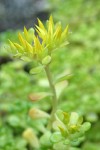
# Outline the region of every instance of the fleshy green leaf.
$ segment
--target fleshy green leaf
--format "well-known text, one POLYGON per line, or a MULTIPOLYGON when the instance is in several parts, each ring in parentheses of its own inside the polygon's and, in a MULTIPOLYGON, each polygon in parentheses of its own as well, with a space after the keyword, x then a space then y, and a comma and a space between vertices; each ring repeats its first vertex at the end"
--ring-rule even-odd
POLYGON ((8 122, 12 127, 16 127, 20 126, 20 119, 16 116, 13 115, 8 118, 8 122))
POLYGON ((51 56, 47 55, 49 56, 47 56, 42 60, 42 64, 45 65, 49 64, 51 61, 51 56))
POLYGON ((56 150, 67 150, 68 148, 68 146, 63 143, 65 142, 62 141, 57 143, 56 142, 53 146, 53 149, 56 150))
POLYGON ((84 132, 77 132, 73 134, 71 134, 70 139, 73 140, 77 139, 84 136, 84 132))
POLYGON ((65 73, 67 74, 61 74, 61 75, 57 77, 56 82, 56 83, 62 81, 70 79, 73 75, 74 74, 69 74, 65 73))
POLYGON ((42 66, 38 66, 40 67, 33 68, 30 70, 30 74, 37 74, 41 72, 43 68, 42 66))
POLYGON ((80 144, 80 140, 78 139, 74 139, 76 140, 71 141, 71 145, 74 146, 78 146, 80 144))
POLYGON ((62 81, 58 83, 55 85, 56 90, 57 98, 59 98, 64 89, 67 87, 68 83, 67 81, 62 81))
POLYGON ((78 121, 79 117, 79 116, 76 112, 72 112, 70 117, 70 121, 69 124, 72 125, 76 125, 78 121))
POLYGON ((51 138, 50 138, 53 143, 55 143, 60 142, 63 138, 60 132, 56 132, 52 134, 51 138))
POLYGON ((81 115, 78 120, 78 124, 81 125, 83 121, 83 117, 81 115))
POLYGON ((62 133, 66 131, 66 127, 62 121, 61 121, 57 118, 55 122, 54 120, 53 127, 55 130, 60 130, 62 133))
POLYGON ((68 139, 67 138, 64 142, 65 145, 69 145, 70 144, 70 140, 68 139))
POLYGON ((62 121, 63 121, 64 117, 63 111, 61 110, 57 110, 56 115, 57 113, 58 118, 62 121))
POLYGON ((91 125, 91 123, 87 122, 85 122, 81 127, 81 129, 80 130, 84 132, 88 131, 90 129, 91 125))
POLYGON ((40 139, 41 146, 42 145, 46 147, 48 147, 52 145, 52 143, 50 141, 51 132, 49 131, 48 131, 45 133, 44 134, 40 139))

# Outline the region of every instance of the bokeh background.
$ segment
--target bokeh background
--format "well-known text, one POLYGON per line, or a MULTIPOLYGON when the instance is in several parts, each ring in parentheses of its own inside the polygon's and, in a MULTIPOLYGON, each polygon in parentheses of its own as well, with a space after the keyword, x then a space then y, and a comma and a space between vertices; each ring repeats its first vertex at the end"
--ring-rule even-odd
POLYGON ((30 68, 35 66, 34 62, 26 63, 18 59, 14 59, 8 51, 7 52, 8 39, 17 40, 17 36, 18 32, 22 30, 25 25, 27 28, 32 27, 37 23, 37 17, 39 17, 45 24, 45 20, 52 14, 54 18, 54 22, 61 21, 64 28, 69 23, 69 31, 68 40, 70 44, 67 47, 60 50, 53 56, 53 62, 51 68, 55 78, 60 72, 65 71, 74 75, 68 79, 68 85, 63 94, 59 103, 59 108, 67 112, 76 111, 84 116, 84 120, 92 122, 92 127, 88 132, 85 139, 79 147, 83 150, 100 150, 100 32, 99 34, 100 26, 100 0, 0 0, 0 150, 32 150, 31 146, 23 139, 22 135, 23 131, 29 127, 34 128, 35 132, 40 135, 40 134, 44 129, 44 122, 40 121, 32 121, 28 115, 28 112, 31 107, 35 107, 40 108, 45 111, 50 112, 51 107, 49 97, 43 100, 35 103, 32 103, 29 99, 29 95, 34 92, 47 91, 49 90, 47 82, 45 78, 45 74, 43 72, 41 75, 35 76, 30 75, 29 72, 30 68))

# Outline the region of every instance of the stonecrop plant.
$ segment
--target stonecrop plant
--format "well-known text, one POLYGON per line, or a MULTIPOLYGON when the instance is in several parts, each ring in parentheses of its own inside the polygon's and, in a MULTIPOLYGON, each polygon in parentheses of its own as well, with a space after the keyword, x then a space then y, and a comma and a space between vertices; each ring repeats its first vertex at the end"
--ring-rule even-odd
MULTIPOLYGON (((35 26, 35 29, 31 27, 28 31, 25 26, 24 28, 24 32, 18 34, 18 38, 19 42, 14 42, 9 40, 10 48, 12 54, 16 57, 21 59, 25 61, 34 61, 38 62, 36 67, 31 69, 30 73, 34 75, 42 72, 40 71, 44 70, 50 87, 49 97, 50 96, 52 101, 51 112, 50 114, 41 110, 37 108, 31 108, 29 111, 29 115, 32 119, 32 121, 44 118, 46 119, 46 125, 45 130, 41 136, 38 136, 34 131, 34 129, 30 128, 26 129, 23 134, 23 136, 26 140, 33 148, 35 150, 71 150, 78 149, 74 147, 76 147, 83 141, 85 137, 85 133, 90 127, 91 126, 89 122, 83 122, 83 117, 78 114, 79 113, 74 112, 68 113, 58 109, 58 106, 59 96, 62 91, 66 86, 67 84, 67 80, 66 82, 67 75, 59 75, 59 77, 56 84, 52 76, 52 74, 50 68, 51 62, 53 61, 52 57, 53 53, 58 51, 61 48, 67 45, 68 43, 67 37, 68 35, 68 24, 63 30, 61 23, 59 22, 55 24, 54 23, 53 18, 51 15, 48 21, 47 19, 46 25, 42 25, 44 24, 38 19, 38 25, 35 26), (59 92, 57 89, 60 88, 59 92)), ((34 96, 34 100, 37 99, 42 99, 49 94, 45 92, 43 93, 41 92, 35 95, 34 96)))

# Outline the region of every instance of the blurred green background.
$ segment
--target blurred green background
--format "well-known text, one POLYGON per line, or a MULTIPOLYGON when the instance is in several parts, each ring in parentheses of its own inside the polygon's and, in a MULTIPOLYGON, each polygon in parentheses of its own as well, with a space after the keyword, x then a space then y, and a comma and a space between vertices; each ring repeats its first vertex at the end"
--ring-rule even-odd
MULTIPOLYGON (((83 150, 100 150, 100 40, 100 36, 99 32, 100 28, 100 0, 48 0, 46 2, 49 6, 43 16, 36 14, 42 18, 45 24, 45 18, 51 14, 52 14, 54 18, 54 22, 61 21, 64 28, 69 23, 69 31, 68 40, 70 44, 53 55, 53 62, 51 66, 51 70, 55 77, 61 72, 65 71, 74 75, 68 80, 68 87, 64 91, 60 99, 59 104, 59 108, 67 112, 75 111, 83 115, 85 120, 89 121, 93 124, 91 128, 87 133, 85 141, 79 146, 83 150)), ((36 65, 33 63, 26 63, 22 61, 17 59, 13 59, 11 55, 7 50, 7 39, 17 40, 17 34, 21 29, 12 30, 8 28, 8 29, 0 33, 0 150, 31 150, 31 148, 23 138, 22 135, 23 131, 29 127, 33 127, 37 134, 40 134, 44 129, 44 121, 33 121, 29 118, 28 114, 29 108, 33 107, 40 108, 48 112, 51 110, 50 102, 49 98, 45 98, 45 99, 35 103, 30 102, 29 97, 30 94, 35 92, 48 91, 47 82, 45 77, 45 73, 40 74, 42 75, 34 76, 29 74, 29 69, 36 65)))

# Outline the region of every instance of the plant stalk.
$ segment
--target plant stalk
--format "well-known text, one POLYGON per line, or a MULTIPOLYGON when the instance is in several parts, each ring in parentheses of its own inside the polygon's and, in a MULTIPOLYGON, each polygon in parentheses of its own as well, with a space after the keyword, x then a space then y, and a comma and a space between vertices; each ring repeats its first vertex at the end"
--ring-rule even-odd
POLYGON ((55 113, 57 109, 57 104, 58 102, 56 94, 56 90, 54 85, 51 73, 49 67, 49 66, 48 64, 45 68, 46 75, 49 83, 50 88, 52 92, 52 108, 51 115, 47 128, 50 129, 52 128, 52 124, 55 119, 55 113))

